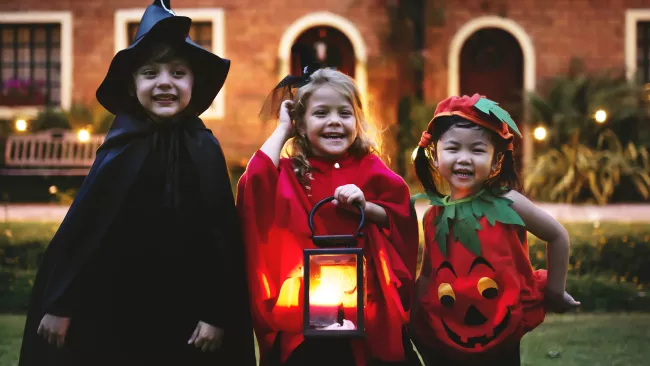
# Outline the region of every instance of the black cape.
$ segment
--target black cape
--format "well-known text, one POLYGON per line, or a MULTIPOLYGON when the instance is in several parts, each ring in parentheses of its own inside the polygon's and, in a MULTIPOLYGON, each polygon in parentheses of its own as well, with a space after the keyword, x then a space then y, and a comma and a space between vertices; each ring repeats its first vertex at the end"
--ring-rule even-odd
POLYGON ((219 143, 198 117, 190 117, 177 124, 142 122, 128 115, 118 115, 97 155, 94 163, 61 225, 47 249, 35 280, 27 316, 19 366, 30 366, 114 363, 155 364, 212 365, 255 365, 254 344, 244 263, 243 244, 226 163, 219 143), (202 354, 186 343, 199 319, 224 329, 224 341, 220 351, 202 354), (45 312, 72 317, 65 346, 58 350, 35 333, 45 312), (111 353, 129 351, 129 342, 140 351, 150 352, 137 361, 131 358, 109 360, 111 353), (196 204, 182 211, 175 210, 179 196, 196 204), (181 225, 177 237, 167 238, 168 225, 181 225), (172 353, 180 350, 179 359, 173 360, 172 353), (156 360, 147 357, 157 353, 161 358, 156 360), (158 206, 158 192, 165 201, 158 206))

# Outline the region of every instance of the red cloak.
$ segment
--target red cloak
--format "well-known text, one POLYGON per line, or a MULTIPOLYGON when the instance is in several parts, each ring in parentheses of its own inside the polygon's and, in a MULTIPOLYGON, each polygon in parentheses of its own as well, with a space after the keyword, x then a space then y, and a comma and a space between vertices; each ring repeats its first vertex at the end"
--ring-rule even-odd
MULTIPOLYGON (((260 358, 262 366, 278 332, 282 330, 281 357, 283 363, 302 341, 302 321, 303 313, 301 293, 302 281, 303 249, 314 248, 308 223, 308 216, 315 203, 334 194, 334 190, 341 185, 354 184, 362 190, 367 201, 381 206, 386 210, 389 220, 388 228, 381 228, 367 220, 363 230, 365 235, 360 241, 366 260, 367 302, 365 307, 366 339, 352 342, 358 365, 362 365, 367 360, 402 361, 404 357, 402 329, 408 322, 411 297, 414 283, 418 248, 417 216, 410 209, 409 190, 403 179, 390 170, 378 157, 370 154, 362 157, 345 156, 337 160, 309 159, 312 169, 312 178, 309 189, 305 189, 297 179, 290 159, 281 159, 277 169, 265 153, 258 151, 249 162, 247 169, 238 184, 237 206, 244 226, 249 281, 254 327, 260 347, 260 358)), ((314 221, 315 235, 346 234, 354 233, 359 222, 359 215, 327 203, 315 213, 314 221)))

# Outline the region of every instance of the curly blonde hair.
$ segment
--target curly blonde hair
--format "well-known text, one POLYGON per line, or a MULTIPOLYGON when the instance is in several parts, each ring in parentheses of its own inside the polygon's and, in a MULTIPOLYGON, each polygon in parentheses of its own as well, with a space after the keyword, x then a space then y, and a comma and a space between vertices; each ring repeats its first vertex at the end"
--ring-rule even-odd
POLYGON ((339 92, 349 101, 353 108, 353 113, 356 121, 357 137, 348 149, 348 153, 353 156, 362 156, 368 154, 379 155, 379 149, 376 141, 378 136, 373 139, 370 132, 373 128, 366 121, 362 107, 359 91, 353 79, 346 75, 333 69, 325 68, 318 70, 311 75, 309 83, 297 90, 294 100, 292 114, 294 125, 295 135, 291 140, 288 147, 287 156, 292 159, 294 171, 299 181, 308 189, 311 178, 311 169, 308 158, 312 153, 311 145, 306 134, 306 121, 305 117, 308 100, 318 88, 326 85, 339 92))

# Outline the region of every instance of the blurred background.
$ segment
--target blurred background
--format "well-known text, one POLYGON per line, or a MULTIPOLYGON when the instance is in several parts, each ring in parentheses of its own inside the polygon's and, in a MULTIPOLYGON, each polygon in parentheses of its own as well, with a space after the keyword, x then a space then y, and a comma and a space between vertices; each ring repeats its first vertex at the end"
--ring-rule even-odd
MULTIPOLYGON (((503 105, 517 122, 525 137, 516 141, 516 155, 527 195, 567 227, 572 243, 569 290, 584 305, 578 314, 549 316, 546 323, 524 339, 523 365, 650 365, 650 293, 650 115, 650 0, 223 0, 173 0, 172 10, 193 19, 190 37, 197 43, 232 62, 228 80, 209 110, 201 116, 223 145, 234 185, 246 167, 247 161, 272 131, 274 123, 261 123, 257 115, 268 93, 287 73, 300 73, 299 60, 290 51, 295 42, 312 45, 323 63, 354 77, 361 91, 368 119, 381 132, 382 150, 389 165, 409 183, 413 193, 421 192, 409 160, 438 102, 450 95, 481 93, 503 105)), ((0 300, 0 365, 16 365, 25 311, 33 277, 44 250, 76 194, 114 117, 97 104, 94 93, 103 79, 114 54, 130 44, 148 0, 57 1, 3 0, 0 4, 0 300)), ((531 235, 531 260, 536 268, 545 267, 545 244, 531 235)), ((420 215, 427 206, 419 203, 417 208, 420 215)))

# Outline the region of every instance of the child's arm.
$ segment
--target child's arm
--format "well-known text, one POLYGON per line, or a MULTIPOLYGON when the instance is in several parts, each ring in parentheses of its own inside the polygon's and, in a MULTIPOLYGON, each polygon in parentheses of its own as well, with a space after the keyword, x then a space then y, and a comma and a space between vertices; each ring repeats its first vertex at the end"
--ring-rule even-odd
POLYGON ((42 318, 36 333, 43 337, 49 343, 55 345, 60 348, 64 345, 67 332, 70 322, 70 317, 72 316, 74 309, 78 303, 79 281, 76 277, 59 298, 55 300, 53 304, 49 306, 45 309, 45 314, 42 318))
POLYGON ((513 190, 504 195, 512 201, 512 208, 517 212, 524 222, 528 231, 539 238, 547 242, 547 265, 548 275, 546 291, 551 297, 551 301, 559 303, 563 303, 569 307, 574 307, 580 305, 571 296, 565 293, 569 256, 569 237, 565 228, 556 220, 544 211, 536 206, 528 198, 513 190))
POLYGON ((512 207, 517 212, 524 222, 528 231, 542 240, 547 242, 547 266, 548 274, 547 287, 550 291, 558 293, 563 293, 565 289, 565 284, 567 275, 569 255, 569 239, 568 234, 564 227, 556 220, 547 213, 536 206, 528 198, 513 190, 504 195, 513 201, 512 207))
POLYGON ((282 102, 280 113, 280 120, 278 125, 274 131, 260 149, 263 152, 271 159, 276 167, 278 166, 282 149, 287 140, 291 137, 293 130, 289 110, 292 106, 292 101, 287 101, 282 102))

